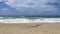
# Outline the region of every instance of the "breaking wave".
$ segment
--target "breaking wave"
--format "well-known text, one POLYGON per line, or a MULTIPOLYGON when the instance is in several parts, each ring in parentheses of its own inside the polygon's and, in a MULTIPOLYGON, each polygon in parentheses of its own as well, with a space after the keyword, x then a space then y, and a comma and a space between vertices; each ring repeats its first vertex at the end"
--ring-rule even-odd
POLYGON ((51 18, 39 17, 0 17, 0 23, 29 23, 38 22, 42 23, 40 22, 49 22, 47 23, 52 22, 60 22, 60 18, 51 18))

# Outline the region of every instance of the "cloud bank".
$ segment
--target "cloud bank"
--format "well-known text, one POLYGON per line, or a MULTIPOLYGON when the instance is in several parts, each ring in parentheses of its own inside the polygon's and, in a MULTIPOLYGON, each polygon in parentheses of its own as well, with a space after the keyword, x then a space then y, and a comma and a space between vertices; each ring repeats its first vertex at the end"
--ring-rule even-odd
POLYGON ((18 10, 19 10, 23 9, 24 10, 28 10, 26 8, 35 10, 46 11, 57 11, 58 9, 53 5, 48 4, 50 3, 54 3, 58 1, 59 0, 6 0, 9 2, 6 2, 6 4, 18 10), (24 8, 25 8, 26 9, 24 9, 24 8))

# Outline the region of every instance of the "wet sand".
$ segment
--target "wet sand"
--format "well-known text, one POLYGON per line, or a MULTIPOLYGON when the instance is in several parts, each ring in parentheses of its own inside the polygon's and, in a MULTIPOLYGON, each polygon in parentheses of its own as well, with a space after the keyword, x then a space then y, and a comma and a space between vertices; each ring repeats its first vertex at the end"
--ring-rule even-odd
POLYGON ((60 23, 27 23, 21 24, 23 23, 15 24, 6 24, 0 23, 0 34, 60 34, 60 23))

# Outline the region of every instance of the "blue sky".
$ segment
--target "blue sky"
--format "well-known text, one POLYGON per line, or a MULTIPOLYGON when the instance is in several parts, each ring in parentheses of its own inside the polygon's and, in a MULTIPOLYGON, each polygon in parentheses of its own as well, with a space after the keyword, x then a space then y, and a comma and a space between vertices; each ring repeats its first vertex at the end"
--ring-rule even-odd
POLYGON ((0 0, 0 15, 60 15, 60 1, 58 0, 0 0))

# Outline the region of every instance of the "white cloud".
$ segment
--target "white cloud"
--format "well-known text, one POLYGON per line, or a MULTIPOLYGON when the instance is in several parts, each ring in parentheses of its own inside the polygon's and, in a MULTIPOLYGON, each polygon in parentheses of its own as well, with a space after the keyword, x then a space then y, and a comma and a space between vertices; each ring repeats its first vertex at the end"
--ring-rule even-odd
POLYGON ((0 0, 0 1, 1 1, 2 0, 0 0))
POLYGON ((49 10, 53 10, 51 11, 55 10, 54 11, 58 9, 54 6, 52 5, 47 4, 49 3, 53 3, 57 1, 58 0, 6 0, 9 2, 6 2, 6 4, 12 7, 17 9, 21 9, 21 7, 27 8, 31 8, 35 9, 36 8, 40 10, 47 10, 45 11, 49 10))
POLYGON ((8 0, 0 0, 0 2, 3 1, 1 2, 6 2, 8 0))

